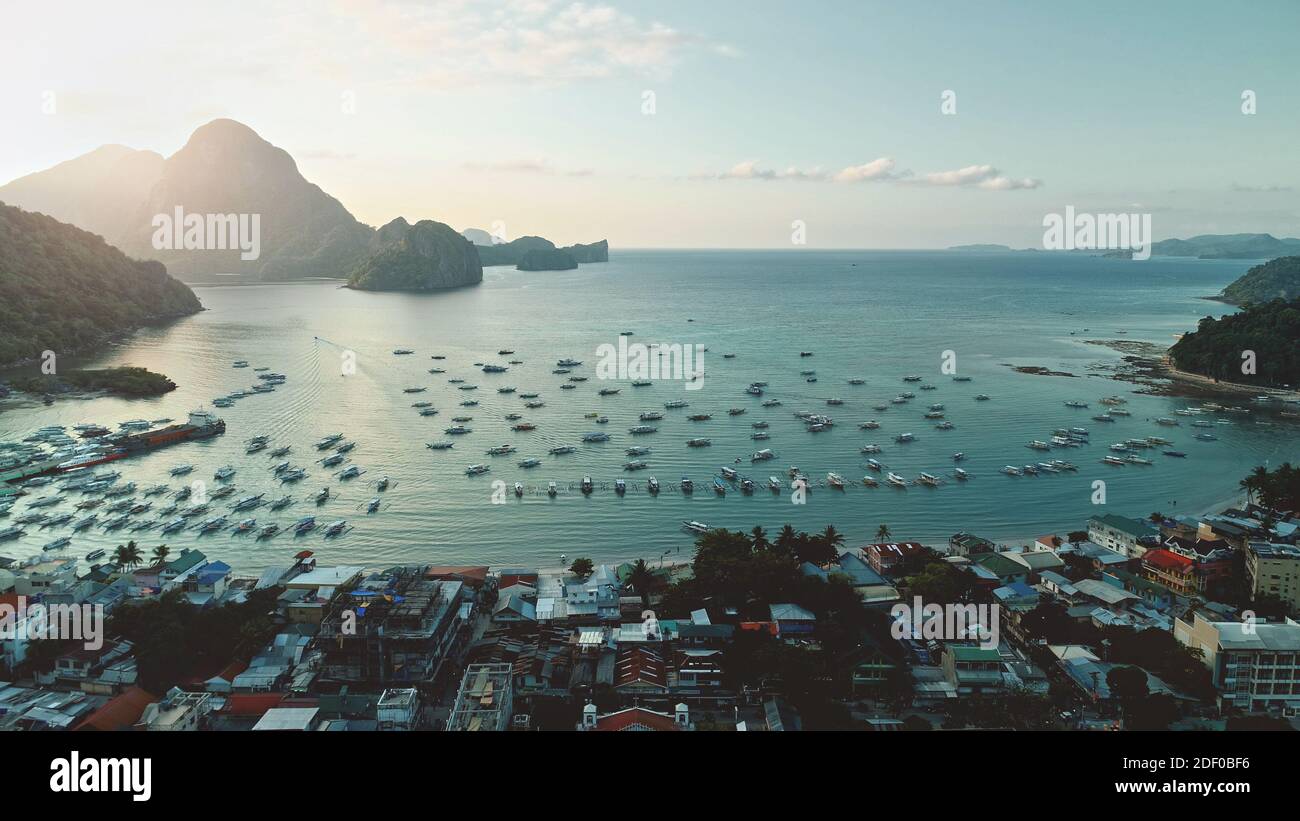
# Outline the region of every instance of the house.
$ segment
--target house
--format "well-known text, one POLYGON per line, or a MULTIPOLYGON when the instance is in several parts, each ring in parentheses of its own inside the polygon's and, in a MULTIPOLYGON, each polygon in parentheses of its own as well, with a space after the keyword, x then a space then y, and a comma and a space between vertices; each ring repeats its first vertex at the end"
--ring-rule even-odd
POLYGON ((1068 601, 1072 599, 1079 594, 1074 585, 1067 577, 1052 571, 1043 571, 1040 575, 1038 584, 1042 589, 1068 601))
POLYGON ((1063 568, 1065 563, 1057 554, 1054 549, 1037 549, 1039 550, 1008 552, 1001 554, 1025 566, 1029 572, 1028 582, 1036 583, 1043 572, 1048 571, 1058 571, 1063 568))
POLYGON ((445 728, 450 731, 476 732, 487 731, 507 731, 513 715, 513 701, 512 668, 510 664, 499 663, 469 664, 465 669, 460 686, 445 728))
POLYGON ((723 687, 722 651, 712 649, 685 649, 678 654, 676 671, 677 687, 685 689, 700 690, 714 690, 723 687))
POLYGON ((1039 599, 1039 592, 1024 582, 1017 582, 994 589, 991 593, 1000 606, 1009 610, 1030 610, 1037 606, 1039 599))
POLYGON ((945 678, 959 696, 986 694, 1003 689, 1004 682, 1001 656, 995 648, 985 648, 978 646, 953 644, 945 646, 942 664, 945 678))
POLYGON ((1088 562, 1095 570, 1099 570, 1127 565, 1130 560, 1124 553, 1102 546, 1092 541, 1084 541, 1072 545, 1068 548, 1062 548, 1058 553, 1066 555, 1075 555, 1088 562))
POLYGON ((1148 548, 1148 544, 1157 538, 1158 532, 1147 522, 1114 514, 1104 514, 1091 518, 1088 523, 1088 538, 1092 542, 1120 553, 1127 558, 1140 558, 1148 548))
POLYGON ((1195 571, 1196 565, 1194 560, 1165 548, 1154 548, 1146 551, 1141 558, 1142 575, 1145 579, 1160 584, 1181 595, 1188 596, 1198 592, 1200 581, 1195 571))
MULTIPOLYGON (((1110 671, 1117 667, 1131 666, 1100 661, 1090 654, 1080 653, 1061 658, 1059 663, 1062 670, 1067 674, 1074 685, 1093 703, 1102 703, 1111 701, 1113 696, 1106 678, 1110 671)), ((1158 678, 1147 671, 1143 670, 1147 677, 1148 692, 1153 695, 1159 694, 1179 696, 1179 694, 1158 678)))
POLYGON ((211 694, 204 692, 186 692, 174 687, 162 700, 148 705, 144 710, 136 724, 136 728, 151 731, 196 731, 208 728, 208 718, 214 708, 214 700, 211 694))
POLYGON ((950 537, 949 544, 951 554, 971 558, 984 553, 994 552, 996 548, 994 543, 986 539, 962 531, 950 537))
POLYGON ((510 587, 508 592, 500 596, 493 610, 492 621, 498 623, 537 622, 536 605, 527 599, 523 584, 510 587))
POLYGON ((782 636, 791 635, 806 635, 814 632, 816 623, 816 617, 814 613, 796 604, 790 603, 782 603, 769 605, 770 621, 776 625, 777 634, 782 636))
POLYGON ((1262 595, 1276 596, 1294 610, 1300 610, 1300 548, 1293 545, 1251 541, 1245 552, 1245 572, 1252 600, 1262 595))
POLYGON ((682 703, 676 705, 674 714, 659 712, 640 707, 633 707, 611 713, 600 715, 595 704, 589 703, 583 707, 582 722, 579 726, 578 730, 607 732, 620 731, 686 731, 694 729, 688 706, 682 703))
POLYGON ((999 586, 1028 582, 1030 571, 1026 565, 1012 558, 1012 554, 1006 553, 989 552, 979 554, 972 558, 972 565, 979 566, 990 573, 999 586))
POLYGON ((316 730, 321 724, 320 711, 318 707, 277 707, 267 710, 251 729, 255 731, 309 731, 316 730))
POLYGON ((897 642, 876 640, 872 637, 866 637, 858 648, 850 654, 852 694, 856 697, 873 694, 885 683, 893 670, 900 669, 903 665, 903 655, 897 642))
POLYGON ((898 542, 896 543, 875 543, 859 548, 859 552, 876 572, 884 576, 903 575, 914 571, 927 551, 923 544, 916 542, 898 542))
POLYGON ((664 693, 668 692, 668 670, 663 657, 660 652, 646 645, 636 644, 619 648, 617 654, 614 675, 614 688, 622 692, 647 694, 664 693))

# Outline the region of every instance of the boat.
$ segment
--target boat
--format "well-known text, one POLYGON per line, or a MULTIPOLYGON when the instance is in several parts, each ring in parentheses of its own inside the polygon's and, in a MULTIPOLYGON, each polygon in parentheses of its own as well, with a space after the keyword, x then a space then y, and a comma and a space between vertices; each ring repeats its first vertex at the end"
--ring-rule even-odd
POLYGON ((1185 458, 1187 454, 1185 452, 1174 450, 1166 450, 1162 452, 1164 455, 1177 458, 1185 458))
POLYGON ((348 480, 360 476, 364 471, 356 465, 351 465, 337 475, 340 480, 348 480))
POLYGON ((504 366, 492 364, 484 364, 480 370, 484 373, 503 373, 508 371, 508 367, 504 366))
POLYGON ((961 468, 954 468, 954 475, 956 479, 963 481, 969 478, 968 472, 961 468))
POLYGON ((871 420, 866 422, 860 423, 858 427, 863 430, 872 430, 880 428, 880 424, 875 420, 871 420))
POLYGON ((576 360, 569 358, 565 358, 557 361, 556 366, 559 367, 576 367, 582 365, 582 361, 576 360))
POLYGON ((507 444, 504 444, 490 448, 486 451, 488 455, 504 455, 517 451, 514 446, 507 444))
POLYGON ((582 434, 581 439, 584 442, 591 443, 608 441, 610 437, 608 434, 601 432, 591 432, 589 433, 582 434))
POLYGON ((634 387, 644 387, 651 386, 652 382, 648 380, 637 380, 630 383, 634 387))
POLYGON ((511 386, 498 387, 497 392, 499 394, 512 394, 516 392, 516 388, 511 386))
POLYGON ((886 480, 891 486, 902 488, 906 488, 908 483, 905 478, 893 472, 888 472, 886 480))
POLYGON ((323 438, 316 443, 315 446, 318 450, 324 450, 333 446, 344 438, 344 434, 340 433, 329 435, 323 438))
POLYGON ((473 464, 468 467, 465 472, 467 476, 480 475, 489 471, 490 471, 490 466, 483 464, 473 464))
POLYGON ((664 409, 675 409, 688 407, 688 403, 683 400, 673 400, 664 404, 664 409))
POLYGON ((1051 473, 1060 473, 1062 469, 1050 462, 1039 462, 1036 466, 1039 470, 1051 473))
POLYGON ((620 496, 625 494, 626 490, 626 482, 622 479, 616 479, 614 483, 614 491, 620 496))
POLYGON ((648 463, 642 460, 632 460, 623 465, 624 470, 629 471, 634 471, 644 469, 648 467, 648 463))
POLYGON ((742 477, 740 481, 740 485, 742 493, 748 495, 752 495, 756 486, 753 481, 746 477, 742 477))
POLYGON ((526 469, 536 467, 541 464, 541 460, 536 458, 529 458, 518 462, 518 467, 526 469))
POLYGON ((256 527, 257 523, 256 518, 249 518, 239 521, 233 531, 237 533, 245 533, 251 531, 256 527))
POLYGON ((325 467, 332 467, 341 464, 345 459, 344 455, 340 454, 333 454, 319 461, 325 467))
POLYGON ((1076 400, 1069 400, 1064 402, 1067 407, 1076 408, 1089 408, 1089 403, 1076 400))
POLYGON ((725 478, 733 481, 738 478, 738 472, 728 466, 721 466, 720 471, 725 478))
POLYGON ((1122 466, 1126 464, 1126 460, 1118 457, 1108 455, 1102 458, 1100 462, 1107 464, 1118 466, 1122 466))
POLYGON ((686 476, 682 476, 679 485, 682 492, 687 494, 692 493, 694 488, 692 480, 686 476))
POLYGON ((554 481, 550 481, 548 484, 548 491, 547 489, 548 496, 553 497, 557 496, 557 483, 554 481))
POLYGON ((654 421, 664 419, 664 414, 658 411, 642 412, 639 417, 640 421, 654 421))
POLYGON ((954 376, 952 381, 959 382, 968 382, 972 380, 972 377, 968 376, 954 376))
POLYGON ((1020 476, 1024 473, 1021 469, 1011 465, 1007 465, 1000 469, 1005 474, 1013 476, 1020 476))
POLYGON ((906 443, 915 441, 914 435, 910 433, 903 433, 895 437, 894 441, 897 443, 906 443))
POLYGON ((1031 449, 1040 450, 1050 450, 1051 446, 1049 443, 1038 440, 1032 440, 1025 446, 1031 449))
POLYGON ((591 478, 589 475, 583 477, 580 487, 582 493, 587 494, 592 493, 594 486, 591 478))
POLYGON ((1136 454, 1130 454, 1124 457, 1125 461, 1135 464, 1148 465, 1153 465, 1152 461, 1136 454))
POLYGON ((571 454, 577 451, 574 446, 565 446, 558 446, 549 450, 549 454, 554 455, 560 455, 571 454))
POLYGON ((295 523, 293 527, 295 535, 301 535, 315 529, 316 523, 314 516, 307 516, 295 523))
POLYGON ((763 407, 777 407, 782 405, 781 401, 776 399, 767 399, 762 404, 763 407))
POLYGON ((169 472, 172 476, 186 475, 194 470, 194 465, 190 464, 183 464, 172 467, 169 472))
POLYGON ((629 428, 629 433, 635 435, 640 435, 651 434, 657 432, 658 428, 656 427, 644 425, 640 425, 629 428))
POLYGON ((273 458, 279 458, 285 456, 290 452, 291 448, 290 446, 282 446, 271 451, 270 456, 273 458))
POLYGON ((392 350, 393 355, 410 355, 414 353, 414 351, 410 349, 400 348, 392 350))
POLYGON ((540 401, 530 401, 525 403, 525 407, 529 409, 535 409, 543 407, 544 403, 540 401))
POLYGON ((650 447, 638 446, 630 447, 625 450, 626 455, 633 456, 648 455, 651 451, 650 447))
POLYGON ((839 489, 844 489, 846 484, 843 478, 838 474, 830 471, 827 475, 827 482, 831 487, 839 489))
POLYGON ((879 472, 883 469, 883 465, 874 459, 867 459, 866 464, 869 469, 879 472))
POLYGON ((1207 433, 1197 433, 1194 438, 1204 441, 1215 441, 1218 439, 1215 435, 1207 433))
POLYGON ((457 426, 450 427, 444 430, 444 433, 450 435, 464 435, 472 432, 472 429, 461 425, 455 425, 457 426))
POLYGON ((752 384, 746 388, 745 393, 756 396, 762 396, 763 392, 762 388, 752 384))
POLYGON ((214 474, 214 478, 219 481, 224 481, 233 477, 237 471, 233 466, 227 465, 218 469, 214 474))
POLYGON ((257 539, 263 539, 270 538, 277 534, 280 530, 280 525, 273 523, 263 526, 258 534, 257 539))
POLYGON ((695 438, 688 440, 686 444, 690 447, 706 447, 711 446, 711 440, 706 438, 695 438))
POLYGON ((918 482, 924 485, 935 487, 941 484, 941 480, 936 476, 922 471, 918 476, 918 482))
POLYGON ((684 520, 682 523, 683 528, 688 531, 699 534, 709 533, 710 527, 703 523, 696 521, 688 521, 684 520))
POLYGON ((706 421, 712 419, 711 414, 692 414, 687 417, 689 421, 706 421))
POLYGON ((726 486, 721 479, 714 477, 712 482, 713 488, 716 494, 724 497, 726 493, 726 486))
POLYGON ((973 398, 977 401, 987 401, 991 399, 991 397, 985 394, 978 394, 973 398))
POLYGON ((764 441, 770 439, 770 434, 761 431, 751 434, 751 439, 758 441, 764 441))
POLYGON ((94 561, 105 556, 105 549, 95 549, 85 556, 86 561, 94 561))
POLYGON ((210 533, 222 528, 227 524, 227 516, 221 515, 207 520, 200 524, 198 529, 200 533, 210 533))
POLYGON ((774 459, 775 455, 771 449, 763 449, 756 452, 751 455, 751 462, 764 461, 774 459))
POLYGON ((330 498, 330 490, 328 486, 323 488, 315 495, 314 499, 317 505, 322 504, 330 498))
POLYGON ((47 551, 59 550, 69 545, 72 541, 70 537, 64 536, 51 541, 42 546, 42 550, 47 551))

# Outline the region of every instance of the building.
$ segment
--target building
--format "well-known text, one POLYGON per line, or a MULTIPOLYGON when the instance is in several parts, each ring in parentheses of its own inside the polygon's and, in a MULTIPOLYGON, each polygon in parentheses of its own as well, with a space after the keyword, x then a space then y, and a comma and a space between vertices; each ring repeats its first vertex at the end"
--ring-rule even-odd
POLYGON ((398 731, 408 731, 417 729, 419 725, 420 701, 417 690, 411 688, 389 689, 383 692, 376 706, 376 712, 379 730, 398 731))
POLYGON ((312 731, 317 729, 321 726, 322 720, 319 707, 276 707, 267 710, 251 729, 255 731, 312 731))
POLYGON ((187 692, 174 688, 160 701, 146 706, 136 726, 148 731, 195 731, 208 728, 208 718, 213 709, 213 696, 205 692, 187 692))
POLYGON ((473 664, 467 666, 447 724, 447 731, 504 731, 509 729, 513 710, 512 699, 512 665, 503 663, 473 664))
POLYGON ((693 729, 688 706, 684 703, 676 705, 674 715, 646 709, 641 707, 634 707, 603 715, 598 714, 598 710, 595 704, 589 703, 584 706, 582 720, 579 730, 586 731, 680 731, 693 729))
POLYGON ((1300 715, 1300 623, 1289 619, 1281 623, 1241 622, 1235 621, 1211 622, 1196 613, 1191 624, 1177 618, 1174 623, 1174 637, 1187 646, 1202 651, 1205 664, 1209 667, 1214 685, 1220 690, 1222 703, 1248 712, 1267 711, 1292 716, 1300 715))
POLYGON ((962 531, 949 538, 950 554, 970 558, 983 553, 996 552, 996 544, 986 539, 962 531))
POLYGON ((1146 551, 1141 558, 1142 577, 1150 581, 1160 584, 1181 595, 1190 596, 1199 590, 1200 580, 1196 572, 1196 564, 1194 560, 1165 548, 1157 548, 1146 551))
POLYGON ((1088 538, 1094 543, 1120 553, 1129 559, 1141 557, 1149 547, 1155 546, 1153 541, 1158 535, 1157 531, 1147 522, 1114 514, 1105 514, 1091 518, 1088 523, 1088 538))
POLYGON ((1004 683, 1001 657, 997 649, 966 645, 948 645, 944 650, 943 663, 944 677, 953 688, 958 696, 978 695, 1001 691, 1004 683))
POLYGON ((901 575, 914 571, 927 550, 920 542, 900 542, 898 543, 873 543, 860 548, 860 552, 870 566, 878 573, 885 576, 901 575))
POLYGON ((1300 611, 1300 548, 1292 545, 1257 542, 1250 542, 1245 553, 1245 569, 1252 600, 1261 595, 1275 596, 1283 601, 1294 611, 1300 611))
POLYGON ((778 634, 782 636, 793 635, 806 635, 814 632, 816 623, 816 617, 814 613, 796 604, 790 603, 781 603, 769 605, 770 621, 777 625, 778 634))

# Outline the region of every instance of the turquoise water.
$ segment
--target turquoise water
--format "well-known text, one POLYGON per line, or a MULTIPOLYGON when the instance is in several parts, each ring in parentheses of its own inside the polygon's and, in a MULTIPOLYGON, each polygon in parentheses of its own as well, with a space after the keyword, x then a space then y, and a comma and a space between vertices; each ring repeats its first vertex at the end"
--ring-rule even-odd
MULTIPOLYGON (((1284 420, 1258 426, 1253 415, 1213 429, 1219 442, 1194 441, 1191 427, 1163 428, 1151 422, 1190 401, 1130 394, 1133 385, 1087 374, 1089 364, 1117 361, 1119 354, 1083 340, 1124 338, 1168 344, 1203 316, 1232 310, 1204 299, 1245 271, 1251 262, 1158 259, 1142 262, 1062 255, 905 252, 621 251, 613 262, 560 273, 527 273, 491 267, 480 287, 434 295, 357 293, 323 282, 197 290, 207 311, 162 329, 146 331, 92 361, 96 366, 131 363, 169 374, 181 387, 158 400, 102 399, 6 409, 0 416, 0 439, 19 438, 44 425, 175 416, 255 381, 254 372, 230 367, 236 358, 286 374, 289 383, 219 411, 230 427, 225 436, 114 463, 127 481, 167 481, 168 467, 185 461, 199 466, 189 478, 212 482, 212 471, 228 462, 238 468, 236 495, 290 492, 298 501, 283 513, 229 514, 285 525, 312 513, 323 523, 346 518, 354 528, 340 538, 278 536, 267 542, 228 534, 136 534, 142 545, 197 546, 244 571, 253 571, 307 547, 325 559, 376 566, 396 562, 558 564, 561 554, 610 560, 673 557, 691 546, 682 519, 733 528, 836 525, 852 544, 870 541, 883 521, 898 539, 941 540, 960 528, 1000 539, 1074 529, 1100 509, 1091 503, 1093 480, 1107 482, 1107 511, 1143 516, 1153 510, 1193 513, 1233 497, 1239 477, 1256 464, 1297 458, 1295 428, 1284 420), (873 441, 884 449, 876 458, 910 480, 923 471, 951 478, 953 452, 964 451, 971 481, 938 487, 814 489, 804 506, 766 490, 717 498, 707 484, 724 464, 760 482, 797 464, 816 484, 833 470, 855 484, 866 472, 859 448, 873 441), (596 379, 597 345, 616 342, 625 329, 633 342, 707 346, 700 391, 666 379, 641 389, 596 379), (1075 474, 1007 477, 997 469, 1049 458, 1024 446, 1073 424, 1093 430, 1093 446, 1050 454, 1079 465, 1075 474), (1157 464, 1114 468, 1098 463, 1110 442, 1154 433, 1174 439, 1185 461, 1146 452, 1157 464), (290 460, 309 469, 309 479, 283 491, 270 477, 268 452, 246 457, 242 442, 260 433, 293 447, 290 460), (358 443, 348 458, 367 473, 344 483, 318 464, 314 441, 335 431, 358 443), (653 436, 628 435, 640 413, 680 397, 691 407, 667 411, 653 436), (1105 425, 1092 421, 1100 396, 1126 394, 1132 417, 1105 425), (793 411, 828 413, 838 424, 828 433, 808 433, 793 411), (567 376, 550 373, 561 356, 584 361, 573 373, 591 379, 561 391, 567 376), (650 446, 648 471, 624 473, 625 447, 650 446), (526 496, 493 504, 493 480, 526 483, 526 496), (393 479, 379 514, 363 513, 378 476, 393 479), (540 393, 546 407, 528 412, 519 396, 496 393, 502 384, 540 393), (921 417, 930 403, 943 403, 954 430, 941 431, 921 417), (743 389, 758 379, 783 406, 765 409, 743 389), (1080 378, 1017 374, 1004 364, 1045 366, 1080 378), (447 438, 442 431, 460 414, 473 416, 471 435, 447 438), (512 357, 525 361, 504 374, 483 374, 472 363, 503 363, 512 357), (513 433, 503 415, 514 411, 539 427, 531 433, 513 433), (906 389, 918 398, 880 413, 870 409, 906 389), (954 351, 961 384, 939 371, 944 351, 954 351), (586 473, 605 486, 586 498, 575 487, 586 473), (769 421, 770 441, 751 442, 751 422, 769 421), (750 467, 748 455, 767 446, 778 458, 750 467), (518 446, 511 456, 488 457, 486 449, 505 442, 518 446), (334 498, 318 509, 309 498, 328 483, 334 498), (608 431, 607 443, 579 444, 582 432, 608 431), (470 479, 463 472, 472 463, 492 464, 491 473, 470 479), (921 374, 937 390, 921 391, 901 378, 921 374), (355 374, 340 375, 344 351, 355 351, 355 374), (421 418, 410 404, 423 399, 441 411, 421 418), (674 488, 684 473, 698 485, 692 497, 674 488), (657 498, 643 489, 652 474, 666 487, 657 498), (573 456, 547 456, 549 447, 576 444, 573 456), (456 440, 451 451, 430 451, 425 441, 456 440), (532 471, 514 466, 529 455, 544 461, 532 471), (480 387, 469 393, 446 381, 455 376, 480 387), (617 477, 630 481, 624 498, 610 488, 617 477), (686 448, 692 437, 711 438, 711 448, 686 448), (862 432, 856 424, 874 417, 882 429, 862 432), (1072 398, 1092 402, 1090 411, 1066 408, 1072 398), (610 417, 603 427, 583 417, 590 411, 610 417), (713 413, 708 422, 687 422, 689 413, 713 413), (895 445, 901 432, 915 433, 916 443, 895 445), (552 479, 562 487, 554 500, 544 490, 552 479), (614 385, 621 393, 601 398, 597 389, 614 385), (815 368, 815 385, 799 374, 815 368)), ((0 555, 25 556, 68 529, 32 530, 22 540, 0 544, 0 555)), ((125 542, 132 534, 95 532, 74 536, 73 555, 125 542)))

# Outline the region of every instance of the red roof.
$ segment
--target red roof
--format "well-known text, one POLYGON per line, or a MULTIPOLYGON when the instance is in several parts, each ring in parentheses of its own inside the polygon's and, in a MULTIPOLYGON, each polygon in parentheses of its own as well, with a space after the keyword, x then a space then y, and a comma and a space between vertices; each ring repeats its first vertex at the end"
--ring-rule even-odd
POLYGON ((619 650, 616 664, 614 686, 647 685, 666 688, 667 678, 667 668, 662 658, 656 653, 640 645, 636 645, 619 650))
POLYGON ((488 566, 432 566, 425 569, 424 578, 442 580, 460 580, 475 586, 483 584, 486 580, 489 570, 488 566))
POLYGON ((116 731, 132 728, 140 718, 148 705, 160 701, 157 697, 137 686, 131 686, 89 715, 73 729, 82 730, 116 731))
POLYGON ((634 707, 597 718, 595 730, 600 731, 623 731, 630 730, 675 731, 680 729, 673 716, 638 707, 634 707))
POLYGON ((1144 564, 1160 570, 1182 572, 1189 571, 1193 564, 1193 560, 1163 548, 1149 550, 1143 555, 1142 560, 1144 564))

